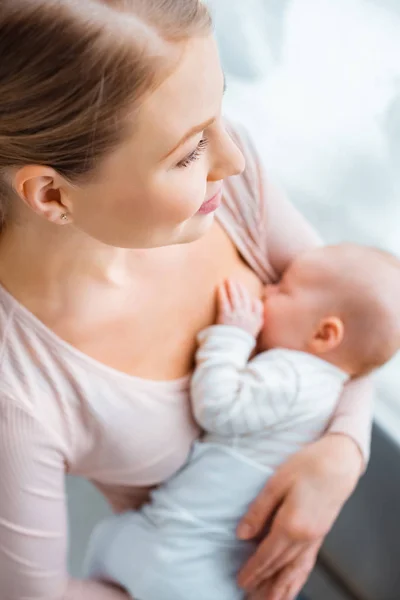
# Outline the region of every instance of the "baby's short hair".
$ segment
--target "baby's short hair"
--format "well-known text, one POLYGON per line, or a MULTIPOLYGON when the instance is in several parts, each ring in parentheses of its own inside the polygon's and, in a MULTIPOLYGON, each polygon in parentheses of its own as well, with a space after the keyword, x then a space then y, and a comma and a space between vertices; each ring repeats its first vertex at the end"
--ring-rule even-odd
POLYGON ((400 348, 400 259, 382 249, 347 243, 322 248, 316 253, 321 252, 321 275, 328 288, 340 286, 339 294, 334 294, 332 309, 341 317, 345 327, 345 334, 343 342, 343 349, 360 374, 368 372, 386 363, 400 348), (356 350, 358 356, 353 356, 356 350))

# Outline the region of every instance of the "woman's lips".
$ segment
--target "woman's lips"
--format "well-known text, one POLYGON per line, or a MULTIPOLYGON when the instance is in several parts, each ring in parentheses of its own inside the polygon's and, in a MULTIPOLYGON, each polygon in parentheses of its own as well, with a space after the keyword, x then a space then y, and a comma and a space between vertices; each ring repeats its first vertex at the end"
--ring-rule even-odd
POLYGON ((222 189, 220 189, 212 198, 203 203, 199 210, 198 209, 198 214, 208 214, 215 211, 219 206, 221 204, 222 194, 222 189))

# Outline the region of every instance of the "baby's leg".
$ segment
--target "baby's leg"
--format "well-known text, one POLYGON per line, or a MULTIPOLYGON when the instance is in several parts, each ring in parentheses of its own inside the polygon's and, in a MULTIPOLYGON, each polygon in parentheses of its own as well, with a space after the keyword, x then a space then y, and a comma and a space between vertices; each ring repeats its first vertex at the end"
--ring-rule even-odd
MULTIPOLYGON (((85 574, 88 578, 112 582, 124 587, 135 600, 152 600, 153 596, 148 595, 156 579, 156 557, 158 552, 159 534, 156 528, 144 517, 140 511, 134 511, 113 516, 98 525, 93 532, 85 562, 85 574)), ((164 598, 161 592, 158 598, 164 598)))
POLYGON ((254 548, 242 542, 221 543, 213 536, 195 528, 176 527, 158 527, 140 511, 114 516, 99 525, 92 536, 86 563, 86 573, 88 577, 113 582, 122 585, 135 600, 244 600, 244 595, 236 583, 236 575, 254 548))

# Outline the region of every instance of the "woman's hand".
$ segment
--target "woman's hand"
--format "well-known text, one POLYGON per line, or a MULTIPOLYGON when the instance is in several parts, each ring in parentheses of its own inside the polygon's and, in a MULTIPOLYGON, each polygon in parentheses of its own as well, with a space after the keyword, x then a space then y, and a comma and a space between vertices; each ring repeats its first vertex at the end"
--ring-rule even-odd
POLYGON ((352 438, 339 434, 328 434, 320 440, 308 446, 289 459, 275 474, 252 505, 238 527, 238 536, 244 540, 260 536, 268 522, 273 521, 270 530, 254 555, 246 564, 239 575, 239 583, 250 595, 251 600, 293 600, 300 591, 314 566, 318 551, 344 504, 355 488, 363 467, 363 456, 352 438))
POLYGON ((321 541, 311 544, 300 553, 297 558, 290 563, 276 575, 267 580, 259 586, 256 590, 248 596, 248 600, 264 600, 277 599, 294 600, 298 597, 298 593, 302 590, 316 561, 318 552, 322 544, 322 539, 321 541))

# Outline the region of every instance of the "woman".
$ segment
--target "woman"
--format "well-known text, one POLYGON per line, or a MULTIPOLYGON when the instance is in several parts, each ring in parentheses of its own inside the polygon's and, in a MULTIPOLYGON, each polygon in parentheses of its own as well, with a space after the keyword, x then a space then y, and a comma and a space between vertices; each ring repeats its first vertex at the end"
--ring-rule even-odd
MULTIPOLYGON (((116 511, 138 506, 150 487, 166 479, 183 464, 198 432, 189 412, 188 383, 197 332, 214 321, 216 285, 229 276, 243 281, 252 293, 259 293, 261 281, 276 280, 295 254, 319 242, 317 237, 295 210, 266 184, 254 153, 244 136, 226 128, 221 115, 223 77, 206 9, 194 0, 4 0, 0 15, 0 153, 3 229, 0 238, 0 321, 1 345, 0 422, 0 577, 3 599, 16 600, 27 597, 45 600, 126 600, 125 592, 102 583, 72 581, 66 574, 66 507, 63 478, 66 472, 89 478, 103 491, 116 511)), ((350 384, 326 437, 290 460, 252 506, 238 533, 243 536, 259 535, 268 517, 279 507, 271 531, 239 577, 252 598, 290 600, 301 588, 313 564, 322 539, 359 478, 368 455, 369 383, 357 382, 350 384)))

